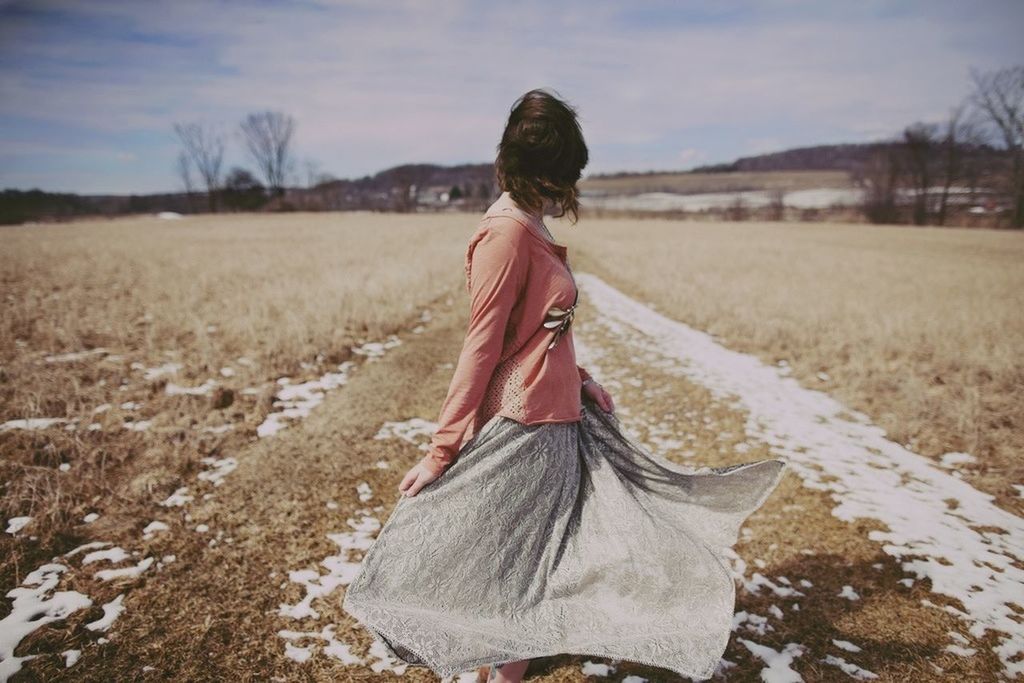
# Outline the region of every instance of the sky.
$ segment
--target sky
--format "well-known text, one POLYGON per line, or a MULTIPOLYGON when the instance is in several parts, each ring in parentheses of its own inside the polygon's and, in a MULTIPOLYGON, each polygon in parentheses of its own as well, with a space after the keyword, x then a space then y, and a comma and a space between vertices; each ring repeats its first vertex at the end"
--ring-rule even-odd
POLYGON ((940 121, 971 91, 970 73, 1024 63, 1024 3, 1017 0, 804 2, 800 0, 638 1, 573 0, 536 2, 340 0, 304 0, 291 2, 54 0, 27 2, 0 0, 0 188, 119 194, 182 190, 175 168, 179 147, 172 124, 197 121, 220 129, 228 140, 225 166, 255 169, 238 134, 239 122, 250 112, 275 109, 295 117, 295 182, 305 183, 307 162, 339 178, 355 178, 403 163, 491 163, 514 99, 531 88, 547 87, 576 107, 591 156, 583 175, 620 171, 679 170, 797 146, 884 139, 915 121, 940 121))

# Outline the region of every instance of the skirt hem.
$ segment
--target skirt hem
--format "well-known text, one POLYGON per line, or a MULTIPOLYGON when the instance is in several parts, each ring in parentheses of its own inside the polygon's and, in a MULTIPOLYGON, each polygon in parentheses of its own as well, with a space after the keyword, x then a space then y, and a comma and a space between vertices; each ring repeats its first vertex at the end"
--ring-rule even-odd
MULTIPOLYGON (((682 676, 699 681, 705 681, 712 677, 717 668, 717 662, 704 671, 696 672, 667 665, 662 662, 634 658, 627 655, 619 656, 606 650, 581 648, 554 651, 540 650, 532 652, 518 652, 504 659, 500 657, 481 657, 454 665, 445 666, 404 644, 401 638, 389 629, 370 623, 360 605, 348 600, 344 600, 344 610, 356 618, 362 625, 378 635, 378 638, 393 657, 408 666, 416 666, 428 668, 443 679, 466 671, 470 671, 482 665, 565 655, 572 656, 590 656, 639 664, 672 671, 682 676), (391 641, 402 644, 403 648, 417 656, 422 661, 414 662, 407 660, 397 653, 390 644, 391 641)), ((726 633, 722 649, 723 655, 731 636, 731 630, 726 633)), ((674 633, 674 631, 665 631, 658 634, 674 633)), ((648 636, 640 636, 635 640, 639 640, 648 636)))

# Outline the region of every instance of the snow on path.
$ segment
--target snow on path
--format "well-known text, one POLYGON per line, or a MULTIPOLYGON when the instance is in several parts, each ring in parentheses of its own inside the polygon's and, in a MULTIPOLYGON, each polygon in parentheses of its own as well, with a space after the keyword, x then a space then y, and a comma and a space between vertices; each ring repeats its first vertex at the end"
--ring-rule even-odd
POLYGON ((596 313, 596 324, 622 340, 647 367, 684 377, 707 388, 713 395, 748 413, 746 433, 767 442, 773 455, 785 458, 807 487, 829 492, 837 504, 831 513, 845 521, 868 517, 887 524, 889 531, 870 531, 867 537, 882 544, 883 551, 902 560, 903 570, 931 581, 932 591, 960 601, 964 611, 950 605, 942 608, 967 622, 971 634, 979 638, 988 630, 996 631, 1001 642, 995 649, 1009 677, 1024 675, 1024 623, 1017 622, 1011 603, 1020 604, 1024 588, 1024 520, 994 505, 993 496, 977 490, 925 458, 893 442, 863 414, 850 409, 823 392, 808 389, 753 356, 726 349, 708 335, 662 315, 588 273, 576 273, 577 282, 596 313))

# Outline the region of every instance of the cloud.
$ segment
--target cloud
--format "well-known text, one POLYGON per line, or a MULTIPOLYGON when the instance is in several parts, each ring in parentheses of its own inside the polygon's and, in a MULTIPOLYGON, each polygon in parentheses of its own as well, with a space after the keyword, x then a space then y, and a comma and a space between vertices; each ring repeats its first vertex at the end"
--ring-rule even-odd
MULTIPOLYGON (((894 133, 912 120, 940 117, 968 91, 968 67, 994 68, 1021 57, 1014 30, 1024 19, 1024 5, 1000 2, 964 9, 953 3, 851 4, 792 2, 688 4, 657 2, 635 5, 607 2, 544 3, 311 1, 285 4, 209 3, 187 0, 170 3, 95 2, 52 2, 0 5, 0 123, 23 139, 74 133, 134 155, 146 170, 125 179, 110 162, 97 161, 92 189, 132 191, 169 189, 175 186, 172 123, 187 120, 219 121, 230 131, 247 112, 272 107, 295 115, 299 156, 312 156, 336 176, 357 176, 402 162, 490 161, 513 99, 531 87, 552 86, 578 107, 594 163, 588 172, 680 166, 692 162, 677 150, 702 150, 701 164, 751 153, 751 140, 788 145, 869 139, 894 133)), ((25 161, 0 147, 6 182, 16 182, 25 161)), ((236 140, 229 163, 247 163, 236 140)), ((48 170, 59 179, 59 162, 51 158, 48 170)))

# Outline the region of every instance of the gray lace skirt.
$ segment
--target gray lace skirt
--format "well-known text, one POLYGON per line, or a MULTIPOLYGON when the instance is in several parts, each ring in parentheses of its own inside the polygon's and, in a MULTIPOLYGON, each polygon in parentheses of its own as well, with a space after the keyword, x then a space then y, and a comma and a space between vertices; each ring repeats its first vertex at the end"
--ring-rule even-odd
POLYGON ((621 433, 618 419, 586 398, 580 422, 527 425, 496 415, 467 443, 449 469, 411 498, 402 496, 363 559, 361 569, 346 591, 342 607, 400 660, 415 666, 427 666, 442 679, 484 664, 564 654, 577 654, 632 661, 663 668, 700 680, 711 677, 730 640, 736 587, 721 549, 735 545, 742 522, 774 491, 786 468, 785 460, 767 459, 718 468, 687 469, 652 454, 621 433))

